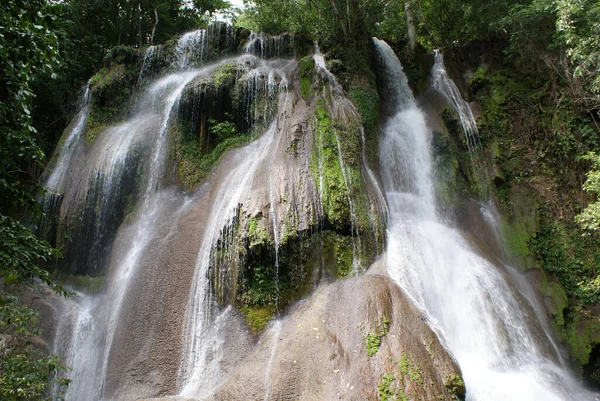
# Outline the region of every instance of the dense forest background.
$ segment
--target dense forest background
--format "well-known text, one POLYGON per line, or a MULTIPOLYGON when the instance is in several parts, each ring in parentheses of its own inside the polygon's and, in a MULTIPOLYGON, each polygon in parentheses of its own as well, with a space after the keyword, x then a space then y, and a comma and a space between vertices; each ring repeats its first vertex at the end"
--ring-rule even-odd
POLYGON ((390 42, 398 52, 415 89, 419 90, 422 56, 437 48, 445 52, 450 66, 460 75, 460 62, 477 70, 464 84, 463 91, 484 108, 479 122, 483 141, 498 138, 498 163, 501 170, 494 179, 496 196, 515 221, 520 217, 514 206, 514 188, 526 187, 535 194, 539 224, 529 227, 512 224, 513 255, 533 260, 560 284, 563 301, 552 314, 581 367, 588 362, 593 342, 591 328, 582 344, 576 329, 581 314, 597 320, 595 308, 600 300, 600 249, 597 245, 600 226, 600 203, 595 199, 600 190, 600 157, 597 153, 600 137, 600 3, 592 0, 464 0, 259 0, 247 2, 244 10, 232 8, 225 0, 67 0, 58 2, 41 0, 4 0, 0 8, 0 271, 2 278, 0 298, 0 398, 10 400, 48 399, 50 382, 65 387, 66 383, 59 375, 65 368, 55 356, 46 356, 36 344, 36 313, 18 301, 18 295, 42 281, 60 295, 68 295, 48 271, 51 264, 62 252, 36 236, 36 222, 42 214, 38 201, 41 194, 40 177, 47 160, 76 109, 81 90, 96 72, 116 61, 140 54, 149 45, 164 42, 181 33, 209 24, 216 12, 229 17, 235 28, 275 34, 291 32, 309 41, 318 41, 330 63, 330 67, 349 91, 373 78, 368 62, 370 39, 373 35, 390 42))

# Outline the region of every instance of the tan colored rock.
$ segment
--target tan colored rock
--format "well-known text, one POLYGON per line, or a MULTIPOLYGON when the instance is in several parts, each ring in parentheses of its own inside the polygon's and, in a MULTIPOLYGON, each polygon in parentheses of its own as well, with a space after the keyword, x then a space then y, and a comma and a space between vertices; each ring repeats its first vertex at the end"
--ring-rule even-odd
POLYGON ((378 386, 383 386, 398 396, 404 394, 410 399, 437 400, 454 400, 444 386, 445 381, 460 374, 457 364, 440 343, 435 333, 428 327, 421 312, 411 304, 402 292, 389 278, 378 275, 368 275, 349 279, 323 287, 280 322, 275 322, 259 341, 254 350, 222 384, 210 399, 235 401, 240 400, 378 400, 378 386), (367 336, 379 334, 384 320, 389 322, 389 331, 381 337, 381 346, 373 356, 367 356, 367 336), (385 375, 392 378, 387 386, 383 385, 385 375))

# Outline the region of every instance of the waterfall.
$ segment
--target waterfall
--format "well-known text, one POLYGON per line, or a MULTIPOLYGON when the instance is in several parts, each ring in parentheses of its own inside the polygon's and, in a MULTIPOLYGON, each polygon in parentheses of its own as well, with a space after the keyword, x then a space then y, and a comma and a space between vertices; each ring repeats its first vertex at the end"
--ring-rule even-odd
POLYGON ((190 396, 210 390, 218 383, 218 376, 219 350, 212 349, 212 344, 219 339, 219 332, 214 324, 215 314, 219 314, 207 279, 210 266, 214 256, 214 249, 224 227, 231 225, 237 216, 238 205, 242 197, 252 181, 253 175, 270 146, 277 131, 275 124, 259 139, 243 149, 243 154, 238 165, 224 181, 213 205, 210 219, 205 229, 206 233, 196 263, 196 273, 193 281, 190 299, 187 309, 186 319, 187 323, 183 336, 184 349, 180 377, 183 377, 181 395, 190 396))
MULTIPOLYGON (((122 309, 140 265, 140 261, 159 229, 164 227, 156 224, 168 213, 170 217, 168 225, 175 226, 189 204, 185 199, 161 189, 168 152, 168 134, 177 110, 181 94, 194 78, 201 75, 208 76, 215 70, 216 64, 199 70, 191 68, 192 63, 202 59, 206 43, 206 31, 196 31, 182 37, 177 44, 177 56, 173 64, 175 69, 181 70, 158 79, 144 89, 130 119, 125 122, 105 129, 88 149, 84 146, 78 149, 78 164, 69 166, 76 145, 84 133, 90 105, 88 88, 81 110, 75 119, 63 145, 59 150, 56 166, 46 181, 46 186, 53 191, 64 191, 63 207, 68 211, 82 204, 84 213, 89 213, 89 218, 84 214, 82 219, 95 244, 100 241, 112 243, 109 224, 116 229, 122 221, 114 216, 123 212, 123 205, 115 202, 126 194, 137 193, 137 207, 129 224, 127 251, 111 261, 109 284, 106 295, 92 295, 80 294, 71 301, 59 324, 60 340, 63 346, 57 349, 66 359, 72 369, 70 376, 77 382, 69 391, 67 400, 104 399, 110 396, 106 386, 115 337, 118 333, 122 309), (68 170, 69 185, 65 185, 68 170)), ((146 54, 144 66, 150 65, 160 52, 160 47, 153 47, 146 54)), ((98 248, 96 253, 103 253, 106 260, 110 259, 110 248, 98 248)), ((87 261, 93 258, 92 250, 80 249, 87 261)), ((142 69, 140 81, 144 78, 142 69)))
POLYGON ((251 32, 249 39, 244 48, 244 52, 260 56, 261 59, 288 57, 295 55, 294 35, 286 33, 273 36, 260 33, 251 32))
POLYGON ((463 132, 465 136, 465 141, 469 150, 475 150, 480 144, 479 135, 476 122, 469 104, 462 98, 460 92, 454 82, 447 74, 445 67, 442 53, 437 48, 434 52, 434 65, 432 69, 432 80, 434 88, 442 94, 458 115, 463 132))
POLYGON ((79 111, 71 125, 63 145, 60 147, 57 159, 53 169, 45 181, 44 186, 51 191, 58 194, 63 192, 64 179, 67 172, 76 146, 85 131, 85 128, 90 111, 91 95, 88 81, 85 87, 84 93, 79 104, 79 111))
MULTIPOLYGON (((252 186, 256 173, 268 156, 272 147, 278 141, 279 127, 276 119, 261 137, 238 151, 236 156, 237 162, 235 166, 222 181, 215 193, 209 220, 206 225, 203 241, 196 260, 195 274, 186 313, 186 324, 183 336, 183 358, 180 369, 181 387, 180 395, 189 396, 205 395, 218 384, 219 378, 220 348, 213 345, 223 336, 215 322, 223 319, 227 311, 221 313, 216 305, 208 278, 209 270, 214 261, 217 244, 220 239, 227 241, 228 236, 222 234, 230 227, 236 224, 240 205, 252 186)), ((242 86, 244 93, 270 97, 285 96, 287 85, 283 71, 263 63, 261 67, 249 72, 242 86), (276 85, 274 77, 278 77, 276 85)), ((279 234, 276 225, 277 221, 273 210, 270 216, 274 225, 274 233, 277 243, 279 234)), ((269 189, 269 199, 273 202, 270 180, 267 184, 269 189)), ((223 245, 228 249, 228 244, 223 245)))
POLYGON ((395 111, 383 127, 379 150, 382 176, 389 205, 388 249, 387 253, 388 273, 427 314, 433 326, 437 328, 461 367, 467 389, 467 400, 474 401, 518 400, 522 401, 591 400, 595 397, 581 388, 577 381, 552 352, 553 348, 550 340, 538 323, 530 304, 511 282, 508 274, 474 250, 466 239, 454 228, 445 224, 436 213, 435 190, 432 171, 431 134, 406 82, 400 63, 389 46, 384 41, 374 40, 385 75, 384 80, 395 111))

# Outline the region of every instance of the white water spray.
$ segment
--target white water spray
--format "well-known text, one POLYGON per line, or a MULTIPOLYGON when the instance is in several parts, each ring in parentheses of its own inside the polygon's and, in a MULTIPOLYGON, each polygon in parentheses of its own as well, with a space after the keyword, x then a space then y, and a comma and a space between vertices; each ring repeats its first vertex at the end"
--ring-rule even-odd
POLYGON ((448 102, 457 113, 464 134, 468 149, 473 151, 480 146, 480 140, 476 122, 469 104, 463 99, 455 83, 447 74, 444 63, 442 53, 438 50, 434 50, 434 65, 432 71, 433 85, 435 89, 442 93, 448 102))
POLYGON ((189 303, 186 309, 186 327, 183 334, 183 359, 179 375, 182 379, 180 396, 206 396, 219 382, 220 349, 213 349, 212 345, 219 339, 218 325, 214 324, 220 314, 212 294, 208 276, 211 263, 214 259, 215 248, 223 229, 233 224, 238 212, 238 204, 253 182, 254 174, 261 162, 267 155, 274 138, 278 131, 276 121, 262 137, 239 150, 239 162, 223 181, 215 198, 205 230, 203 241, 198 255, 189 303))
POLYGON ((80 103, 80 109, 62 146, 59 150, 59 154, 55 166, 45 182, 44 186, 48 189, 55 193, 60 193, 64 192, 64 181, 76 146, 80 139, 84 135, 91 105, 91 94, 88 81, 84 94, 80 103))
POLYGON ((397 99, 395 113, 384 126, 380 147, 381 167, 390 213, 387 259, 389 274, 428 314, 433 324, 439 327, 444 339, 460 365, 467 388, 467 401, 524 401, 593 400, 594 396, 581 388, 577 380, 545 350, 549 348, 549 341, 527 304, 521 301, 522 296, 511 284, 503 272, 473 250, 468 242, 454 229, 443 224, 436 212, 435 195, 432 173, 431 150, 429 144, 431 135, 406 83, 399 61, 386 43, 375 39, 379 56, 387 75, 386 86, 390 88, 392 101, 397 99))

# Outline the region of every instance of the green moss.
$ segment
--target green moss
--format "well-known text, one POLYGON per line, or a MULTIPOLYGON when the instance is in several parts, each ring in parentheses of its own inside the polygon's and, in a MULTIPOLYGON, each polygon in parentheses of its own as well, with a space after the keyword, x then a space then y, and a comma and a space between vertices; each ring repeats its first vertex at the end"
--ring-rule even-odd
POLYGON ((251 329, 252 333, 256 335, 262 332, 265 328, 268 322, 272 320, 274 316, 274 310, 270 307, 244 307, 241 309, 246 319, 247 326, 251 329))
POLYGON ((271 239, 263 218, 261 214, 260 216, 254 216, 249 218, 247 223, 248 225, 248 238, 250 242, 250 247, 261 245, 265 245, 269 243, 271 239))
POLYGON ((370 135, 374 135, 378 127, 379 111, 379 96, 375 87, 366 85, 354 85, 350 87, 349 94, 350 98, 357 109, 361 117, 362 123, 366 133, 370 135))
POLYGON ((276 287, 276 283, 279 282, 276 269, 268 260, 263 260, 264 264, 254 264, 246 268, 244 281, 241 287, 242 292, 238 298, 238 302, 245 306, 256 307, 268 307, 274 305, 281 290, 280 288, 276 287))
POLYGON ((329 222, 340 231, 350 224, 350 208, 348 196, 348 191, 342 171, 339 156, 339 149, 335 131, 328 113, 324 106, 324 102, 321 99, 318 103, 316 118, 316 133, 315 144, 310 162, 311 172, 320 192, 325 214, 329 222))
POLYGON ((89 82, 90 87, 96 89, 96 88, 100 89, 111 84, 114 79, 113 74, 111 74, 107 68, 103 68, 91 78, 89 82))
POLYGON ((186 188, 191 188, 205 179, 220 160, 227 150, 245 144, 248 140, 247 136, 228 137, 223 140, 213 149, 208 154, 202 154, 202 150, 199 143, 186 131, 190 128, 181 122, 175 128, 176 157, 178 164, 178 175, 181 182, 186 188))
POLYGON ((300 93, 303 98, 308 99, 312 92, 312 79, 314 72, 314 60, 312 56, 306 56, 298 61, 298 72, 300 83, 300 93))
POLYGON ((544 272, 541 282, 540 291, 546 298, 546 304, 549 314, 552 318, 556 326, 560 329, 564 328, 565 324, 565 314, 569 306, 569 302, 567 294, 563 287, 559 284, 553 281, 549 281, 548 275, 544 272))
POLYGON ((352 238, 340 235, 330 231, 327 231, 322 234, 323 255, 326 265, 334 270, 337 278, 342 278, 351 274, 354 268, 353 263, 354 258, 353 251, 353 243, 352 238))
POLYGON ((600 250, 597 245, 597 240, 588 236, 584 236, 579 227, 573 223, 567 224, 553 218, 543 206, 540 210, 540 229, 530 242, 530 247, 545 270, 556 275, 569 297, 574 297, 584 305, 593 304, 600 300, 600 291, 593 286, 586 285, 596 276, 596 270, 600 263, 600 250))
POLYGON ((61 284, 69 286, 76 290, 92 294, 98 293, 102 291, 106 288, 107 280, 106 276, 101 276, 93 277, 85 275, 59 274, 55 277, 61 284))
POLYGON ((123 55, 115 54, 116 59, 131 62, 131 64, 112 64, 107 67, 103 68, 91 79, 89 84, 92 94, 91 107, 87 122, 85 137, 87 144, 91 145, 101 132, 109 126, 119 122, 125 116, 125 112, 129 109, 129 105, 138 76, 138 58, 130 59, 123 55))
POLYGON ((216 69, 212 76, 218 88, 231 88, 235 83, 237 76, 238 72, 238 68, 236 64, 232 63, 225 63, 216 69))
POLYGON ((509 256, 527 256, 531 254, 528 246, 528 242, 531 236, 527 229, 517 222, 510 224, 503 220, 502 219, 500 226, 503 239, 509 256))
POLYGON ((408 401, 407 397, 401 389, 397 389, 396 380, 393 373, 389 372, 382 376, 378 385, 378 393, 380 401, 390 401, 394 400, 403 401, 408 401))
POLYGON ((94 124, 85 131, 85 137, 86 143, 87 143, 89 147, 97 138, 100 133, 110 127, 108 126, 110 125, 100 124, 96 125, 94 124))

